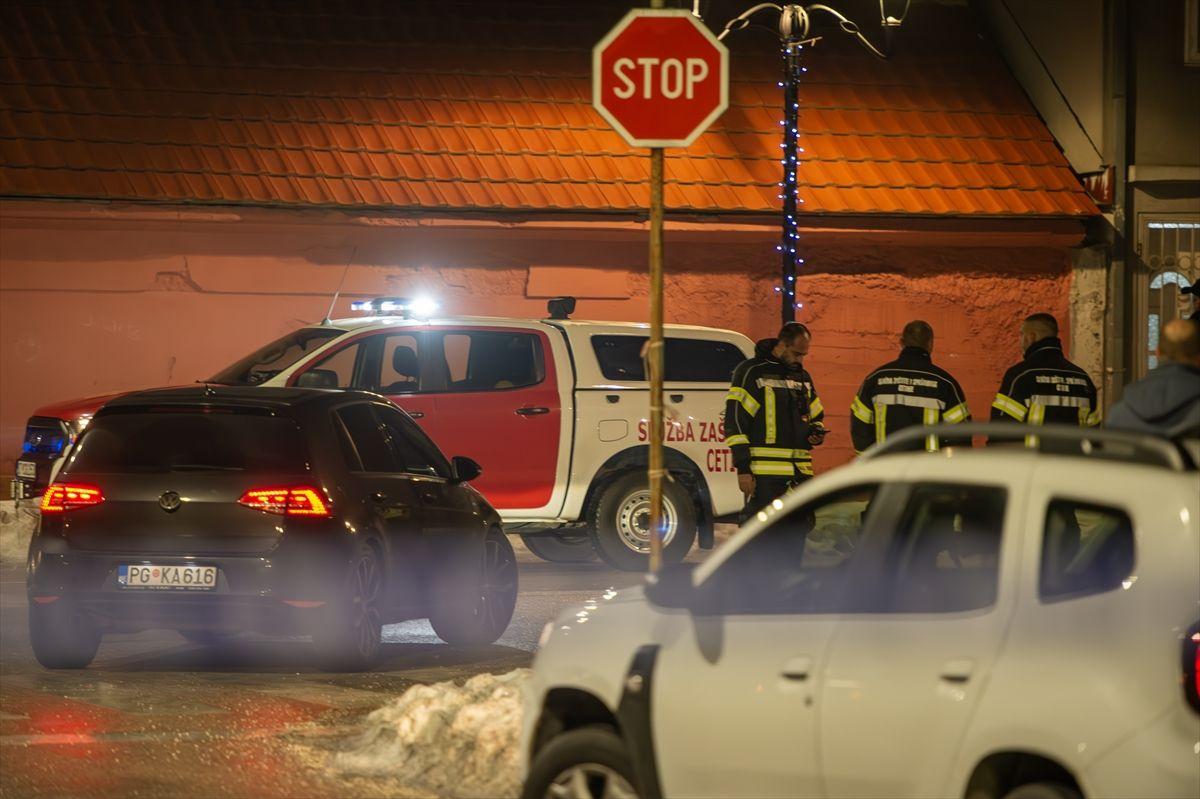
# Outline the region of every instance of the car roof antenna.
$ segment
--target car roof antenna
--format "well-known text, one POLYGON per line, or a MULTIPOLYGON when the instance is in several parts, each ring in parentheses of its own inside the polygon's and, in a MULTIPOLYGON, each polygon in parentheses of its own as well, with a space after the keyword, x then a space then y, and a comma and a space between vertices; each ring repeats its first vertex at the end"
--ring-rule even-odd
POLYGON ((341 278, 332 298, 329 307, 325 316, 320 323, 321 326, 329 326, 332 321, 331 317, 345 280, 356 253, 357 247, 354 247, 346 264, 341 278))

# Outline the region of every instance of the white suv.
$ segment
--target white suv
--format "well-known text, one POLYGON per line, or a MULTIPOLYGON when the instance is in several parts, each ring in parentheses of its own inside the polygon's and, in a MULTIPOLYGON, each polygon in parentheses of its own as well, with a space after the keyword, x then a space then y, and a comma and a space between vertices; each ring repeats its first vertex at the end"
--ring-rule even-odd
MULTIPOLYGON (((677 565, 639 589, 607 593, 547 627, 535 664, 522 738, 526 796, 825 797, 1200 797, 1200 702, 1196 675, 1200 612, 1200 477, 1189 454, 1160 439, 1119 433, 1038 428, 1041 451, 1007 447, 915 454, 924 430, 906 431, 853 463, 810 482, 775 502, 701 566, 677 565)), ((1014 425, 971 425, 956 432, 1019 439, 1031 430, 1014 425)))

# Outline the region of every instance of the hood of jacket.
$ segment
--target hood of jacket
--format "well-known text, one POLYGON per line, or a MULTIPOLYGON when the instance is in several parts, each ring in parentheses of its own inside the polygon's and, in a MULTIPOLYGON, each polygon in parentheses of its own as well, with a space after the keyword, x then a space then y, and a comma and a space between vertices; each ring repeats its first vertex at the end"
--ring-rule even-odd
POLYGON ((774 360, 778 360, 773 356, 773 351, 779 340, 775 338, 765 338, 757 342, 755 346, 755 357, 763 359, 774 360))

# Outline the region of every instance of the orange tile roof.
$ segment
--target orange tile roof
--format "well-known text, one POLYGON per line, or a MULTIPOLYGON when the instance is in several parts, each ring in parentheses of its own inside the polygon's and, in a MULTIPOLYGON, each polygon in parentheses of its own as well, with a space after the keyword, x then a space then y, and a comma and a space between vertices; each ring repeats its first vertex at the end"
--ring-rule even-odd
MULTIPOLYGON (((358 208, 365 210, 642 212, 648 201, 646 152, 630 149, 590 106, 590 48, 628 8, 628 2, 521 2, 296 0, 254 3, 163 3, 153 0, 72 3, 25 2, 0 7, 0 196, 358 208)), ((916 3, 901 33, 902 51, 888 63, 876 60, 833 27, 808 55, 801 114, 803 156, 800 191, 807 213, 1085 217, 1098 212, 1050 134, 965 8, 916 3)), ((778 64, 772 35, 750 30, 732 35, 731 108, 690 149, 668 151, 666 202, 676 212, 773 212, 778 208, 779 136, 778 64)), ((709 13, 715 28, 726 18, 709 13)))

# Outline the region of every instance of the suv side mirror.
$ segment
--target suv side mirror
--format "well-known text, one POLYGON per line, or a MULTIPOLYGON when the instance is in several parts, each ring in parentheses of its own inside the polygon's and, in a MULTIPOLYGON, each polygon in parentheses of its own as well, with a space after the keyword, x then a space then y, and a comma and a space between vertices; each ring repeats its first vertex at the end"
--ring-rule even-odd
POLYGON ((453 483, 466 483, 472 481, 482 474, 482 468, 477 462, 470 458, 463 456, 453 456, 452 461, 453 483))
POLYGON ((648 601, 657 606, 665 608, 689 608, 696 602, 699 592, 694 584, 695 563, 676 562, 665 566, 659 573, 646 575, 644 586, 644 592, 648 601))

